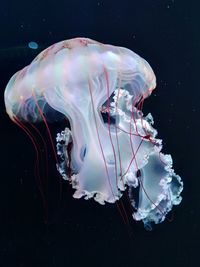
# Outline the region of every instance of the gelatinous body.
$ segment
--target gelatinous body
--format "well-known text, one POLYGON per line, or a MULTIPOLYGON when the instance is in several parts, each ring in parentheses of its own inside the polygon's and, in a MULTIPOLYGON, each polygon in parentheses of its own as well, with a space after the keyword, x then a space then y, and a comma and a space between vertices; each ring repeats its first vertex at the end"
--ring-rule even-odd
POLYGON ((77 38, 57 43, 51 46, 38 55, 31 64, 15 74, 8 83, 5 92, 5 103, 7 112, 12 120, 37 122, 48 119, 50 107, 64 115, 70 121, 70 128, 65 128, 62 132, 57 134, 57 152, 59 159, 56 167, 64 179, 69 180, 75 190, 74 198, 93 198, 102 205, 105 201, 113 203, 120 199, 124 191, 128 188, 129 198, 134 211, 132 216, 136 220, 142 220, 147 227, 151 222, 159 223, 163 221, 173 205, 179 204, 181 200, 180 194, 183 187, 182 181, 172 168, 172 156, 161 153, 162 141, 156 138, 157 132, 153 127, 153 119, 150 113, 145 118, 141 110, 144 99, 149 96, 156 86, 156 78, 149 64, 142 58, 130 50, 125 48, 102 44, 87 38, 77 38))
POLYGON ((37 49, 38 48, 38 44, 35 42, 32 41, 28 43, 29 48, 33 49, 37 49))

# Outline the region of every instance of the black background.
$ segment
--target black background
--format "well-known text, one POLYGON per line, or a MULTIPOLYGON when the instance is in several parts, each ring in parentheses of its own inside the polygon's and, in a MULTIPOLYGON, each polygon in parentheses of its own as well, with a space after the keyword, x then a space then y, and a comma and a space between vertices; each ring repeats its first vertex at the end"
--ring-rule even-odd
POLYGON ((198 1, 133 0, 99 1, 90 0, 82 1, 73 0, 43 1, 9 1, 1 1, 0 10, 0 69, 0 90, 1 94, 0 117, 0 147, 1 151, 0 194, 0 266, 106 266, 198 266, 199 238, 199 205, 200 201, 199 186, 199 127, 199 50, 200 46, 199 29, 200 25, 198 1), (157 77, 157 87, 152 96, 145 101, 144 113, 151 112, 155 121, 155 126, 164 145, 163 151, 172 155, 174 162, 174 169, 184 180, 183 202, 174 210, 172 223, 167 221, 154 227, 153 231, 149 232, 144 229, 142 223, 131 223, 132 235, 120 216, 116 206, 108 204, 102 206, 93 201, 77 200, 72 198, 73 191, 66 183, 62 182, 63 197, 59 201, 59 178, 54 166, 54 161, 50 158, 51 169, 49 177, 48 203, 49 217, 46 224, 41 198, 33 172, 35 153, 30 140, 19 128, 10 121, 5 111, 3 95, 6 84, 12 75, 31 61, 40 50, 56 42, 75 37, 87 37, 106 43, 127 47, 142 56, 150 63, 157 77), (33 51, 26 46, 31 41, 36 41, 39 45, 39 50, 33 51))

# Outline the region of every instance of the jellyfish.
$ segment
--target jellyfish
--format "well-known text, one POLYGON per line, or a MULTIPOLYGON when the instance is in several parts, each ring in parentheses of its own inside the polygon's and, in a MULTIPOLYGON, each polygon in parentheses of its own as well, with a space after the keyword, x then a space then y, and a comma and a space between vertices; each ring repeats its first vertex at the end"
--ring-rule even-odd
POLYGON ((73 198, 93 199, 101 204, 117 202, 126 191, 132 210, 132 216, 135 221, 143 221, 145 227, 162 222, 174 205, 178 205, 181 201, 181 192, 183 188, 183 183, 180 176, 176 174, 172 167, 172 155, 162 153, 162 140, 157 138, 157 131, 153 126, 154 122, 151 113, 144 116, 142 109, 144 99, 150 96, 156 85, 156 76, 147 61, 129 49, 101 43, 87 38, 75 38, 57 43, 49 47, 38 55, 30 64, 15 74, 10 80, 5 90, 5 104, 6 110, 11 120, 19 125, 28 122, 35 123, 43 121, 47 127, 54 110, 69 121, 71 127, 66 127, 54 138, 54 144, 58 159, 56 165, 58 171, 64 180, 68 180, 74 190, 73 198))
POLYGON ((28 43, 28 47, 32 49, 38 49, 38 44, 36 42, 32 41, 28 43))

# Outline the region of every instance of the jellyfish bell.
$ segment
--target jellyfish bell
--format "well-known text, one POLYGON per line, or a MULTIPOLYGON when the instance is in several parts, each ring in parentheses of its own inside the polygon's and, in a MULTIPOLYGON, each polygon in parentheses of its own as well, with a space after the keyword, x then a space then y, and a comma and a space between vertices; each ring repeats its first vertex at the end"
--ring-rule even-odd
POLYGON ((37 43, 33 41, 32 41, 28 43, 28 47, 32 49, 38 49, 38 47, 39 47, 37 43))
POLYGON ((128 187, 130 192, 139 187, 138 205, 130 193, 129 195, 134 208, 133 219, 142 220, 147 225, 152 222, 157 223, 163 221, 173 205, 179 204, 181 200, 180 194, 183 187, 181 179, 173 170, 171 157, 160 152, 162 148, 161 140, 156 139, 157 132, 153 127, 153 120, 151 115, 144 117, 140 108, 141 103, 149 96, 156 86, 156 79, 153 71, 148 63, 142 58, 130 50, 126 48, 103 44, 87 38, 76 38, 54 44, 39 54, 30 65, 15 74, 10 80, 5 91, 5 104, 7 113, 13 121, 28 121, 35 122, 43 120, 48 128, 47 122, 50 116, 51 110, 55 110, 67 118, 70 123, 70 129, 66 127, 56 138, 57 143, 56 147, 59 160, 56 165, 59 172, 65 180, 69 180, 75 190, 74 197, 79 198, 83 197, 86 199, 93 198, 101 204, 108 202, 113 203, 120 199, 124 190, 128 187), (73 145, 70 152, 67 148, 71 141, 73 145))

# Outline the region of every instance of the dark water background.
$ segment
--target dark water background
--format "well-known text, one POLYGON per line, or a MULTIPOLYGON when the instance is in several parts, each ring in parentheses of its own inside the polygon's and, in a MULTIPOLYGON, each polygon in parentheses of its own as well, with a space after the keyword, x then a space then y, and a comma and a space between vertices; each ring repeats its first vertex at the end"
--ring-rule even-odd
POLYGON ((1 151, 0 174, 0 266, 27 266, 57 267, 62 266, 117 266, 121 267, 138 266, 199 266, 199 261, 200 233, 199 229, 200 217, 199 207, 200 199, 199 165, 200 159, 199 152, 200 148, 199 143, 200 130, 199 119, 200 112, 199 107, 200 92, 199 83, 199 54, 200 42, 199 31, 200 25, 199 12, 200 6, 199 1, 132 0, 100 1, 89 0, 83 1, 72 0, 58 1, 9 1, 1 1, 0 10, 0 75, 1 104, 0 109, 0 147, 1 151), (41 49, 56 42, 75 37, 88 37, 106 43, 127 47, 145 58, 151 65, 157 77, 157 89, 145 103, 144 111, 152 113, 159 138, 164 140, 164 152, 172 155, 174 162, 174 169, 182 178, 184 182, 183 200, 180 206, 175 207, 171 224, 168 220, 157 226, 150 232, 144 230, 142 223, 131 223, 133 234, 130 238, 130 232, 124 224, 115 205, 102 206, 92 201, 76 200, 71 197, 73 191, 66 183, 62 183, 63 195, 59 202, 59 180, 54 166, 54 162, 50 160, 52 166, 49 177, 49 192, 48 196, 49 222, 45 223, 41 197, 33 173, 35 153, 29 139, 20 129, 11 122, 5 112, 3 97, 5 86, 12 75, 31 61, 41 49), (39 50, 33 51, 27 46, 30 41, 36 41, 39 45, 39 50))

